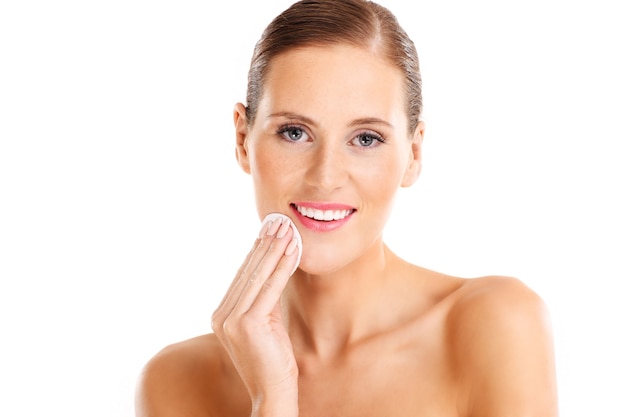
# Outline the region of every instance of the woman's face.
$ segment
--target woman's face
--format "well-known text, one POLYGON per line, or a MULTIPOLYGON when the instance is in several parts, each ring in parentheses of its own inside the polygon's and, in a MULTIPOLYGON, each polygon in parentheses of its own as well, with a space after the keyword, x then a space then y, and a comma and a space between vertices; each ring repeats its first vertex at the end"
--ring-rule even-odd
POLYGON ((237 157, 243 169, 252 175, 260 218, 271 212, 280 212, 290 216, 303 236, 303 254, 299 268, 312 274, 331 273, 368 254, 382 243, 382 230, 390 212, 395 194, 399 187, 411 185, 418 176, 420 168, 420 150, 423 128, 421 124, 413 135, 408 133, 403 74, 370 50, 345 45, 295 49, 275 57, 270 65, 254 124, 247 127, 243 105, 238 105, 235 110, 235 121, 237 132, 237 157))

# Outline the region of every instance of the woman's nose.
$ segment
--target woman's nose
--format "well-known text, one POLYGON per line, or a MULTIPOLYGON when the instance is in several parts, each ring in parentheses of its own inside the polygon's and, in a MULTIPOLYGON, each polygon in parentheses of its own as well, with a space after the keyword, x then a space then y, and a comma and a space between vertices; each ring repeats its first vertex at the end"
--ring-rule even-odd
POLYGON ((321 144, 311 150, 311 158, 309 159, 305 179, 307 184, 323 192, 330 192, 342 187, 345 183, 348 177, 348 173, 345 159, 342 154, 341 150, 326 144, 321 144))

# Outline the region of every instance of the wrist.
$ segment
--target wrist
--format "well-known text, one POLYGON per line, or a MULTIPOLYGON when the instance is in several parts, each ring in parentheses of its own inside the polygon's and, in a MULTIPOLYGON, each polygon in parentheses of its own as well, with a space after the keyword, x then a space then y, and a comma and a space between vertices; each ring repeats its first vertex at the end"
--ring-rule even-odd
POLYGON ((283 392, 264 395, 259 395, 252 399, 252 412, 251 417, 298 417, 298 401, 297 388, 296 390, 282 391, 283 392))

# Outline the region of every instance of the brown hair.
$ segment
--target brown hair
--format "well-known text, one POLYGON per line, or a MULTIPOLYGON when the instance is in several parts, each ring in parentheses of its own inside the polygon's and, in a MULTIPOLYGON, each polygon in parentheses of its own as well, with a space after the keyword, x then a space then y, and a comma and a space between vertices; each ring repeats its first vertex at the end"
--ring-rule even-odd
POLYGON ((344 43, 360 47, 367 47, 378 52, 401 70, 405 77, 409 133, 413 133, 420 119, 422 108, 421 78, 417 53, 413 42, 399 24, 395 16, 387 9, 371 1, 363 0, 302 0, 295 3, 274 19, 267 27, 255 47, 248 76, 246 116, 249 124, 253 124, 259 101, 263 92, 263 83, 271 60, 276 56, 297 47, 316 46, 344 43))

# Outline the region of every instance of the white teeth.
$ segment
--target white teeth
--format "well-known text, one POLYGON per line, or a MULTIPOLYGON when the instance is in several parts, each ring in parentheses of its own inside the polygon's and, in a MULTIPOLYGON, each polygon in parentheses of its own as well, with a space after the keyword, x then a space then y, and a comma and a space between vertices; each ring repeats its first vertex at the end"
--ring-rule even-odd
POLYGON ((306 217, 312 218, 319 221, 327 221, 340 220, 346 217, 351 214, 353 210, 320 210, 312 208, 295 206, 300 214, 306 217))

